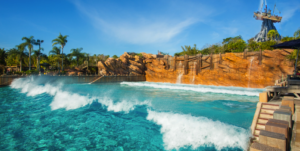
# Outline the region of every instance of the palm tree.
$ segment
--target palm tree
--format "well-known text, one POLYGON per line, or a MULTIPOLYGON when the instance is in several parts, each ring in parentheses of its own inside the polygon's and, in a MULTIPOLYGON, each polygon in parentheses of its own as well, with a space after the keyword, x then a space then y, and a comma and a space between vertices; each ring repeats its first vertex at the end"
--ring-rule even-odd
POLYGON ((182 45, 181 47, 183 51, 183 55, 187 54, 188 55, 194 55, 198 54, 199 50, 196 48, 196 44, 194 44, 194 47, 189 46, 185 45, 184 48, 182 45))
POLYGON ((294 38, 296 39, 300 39, 300 29, 298 29, 294 34, 294 38))
POLYGON ((26 45, 29 51, 29 70, 31 70, 31 52, 33 48, 33 47, 32 43, 34 39, 33 40, 33 36, 28 37, 30 38, 26 37, 24 37, 21 39, 26 41, 25 42, 21 44, 24 45, 26 48, 26 45))
MULTIPOLYGON (((61 51, 60 53, 60 51, 61 47, 56 47, 55 45, 49 53, 50 56, 50 54, 55 55, 60 58, 61 51)), ((59 66, 59 60, 57 60, 58 68, 59 66)))
MULTIPOLYGON (((63 49, 67 42, 67 39, 68 35, 63 36, 62 37, 61 32, 57 38, 52 40, 53 45, 51 46, 57 45, 61 45, 62 53, 63 55, 63 49)), ((62 58, 62 72, 63 70, 63 56, 62 58)))
POLYGON ((272 29, 272 30, 269 31, 267 35, 269 39, 273 40, 278 37, 279 37, 279 34, 277 30, 272 29))
POLYGON ((4 48, 1 49, 0 47, 0 64, 2 65, 6 65, 5 59, 7 58, 7 53, 4 48))
POLYGON ((84 57, 84 53, 82 53, 80 52, 84 49, 82 48, 78 48, 74 49, 71 49, 71 53, 69 55, 73 57, 75 56, 76 58, 77 66, 78 68, 78 64, 79 58, 83 58, 84 57))
POLYGON ((39 51, 41 50, 45 50, 42 48, 40 48, 40 50, 36 50, 33 51, 33 56, 35 56, 37 60, 37 64, 36 65, 39 70, 41 68, 39 67, 40 65, 39 66, 40 62, 40 57, 44 54, 40 52, 42 51, 39 51))
POLYGON ((16 60, 19 60, 20 64, 20 71, 22 71, 22 65, 23 57, 27 55, 28 53, 23 52, 25 51, 25 45, 23 44, 21 44, 16 46, 17 48, 10 49, 8 53, 9 55, 14 57, 18 59, 16 60))

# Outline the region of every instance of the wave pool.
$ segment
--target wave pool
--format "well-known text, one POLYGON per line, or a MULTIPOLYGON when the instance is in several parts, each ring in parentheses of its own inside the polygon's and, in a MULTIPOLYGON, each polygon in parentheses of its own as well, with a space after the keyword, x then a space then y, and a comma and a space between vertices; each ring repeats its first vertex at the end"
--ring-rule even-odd
POLYGON ((156 151, 161 150, 180 150, 184 151, 195 150, 246 150, 250 135, 250 127, 258 99, 258 95, 264 89, 252 89, 232 87, 225 87, 158 83, 142 82, 129 82, 98 84, 65 84, 61 81, 51 80, 41 77, 18 78, 8 87, 0 87, 0 150, 111 150, 115 151, 142 150, 156 151))

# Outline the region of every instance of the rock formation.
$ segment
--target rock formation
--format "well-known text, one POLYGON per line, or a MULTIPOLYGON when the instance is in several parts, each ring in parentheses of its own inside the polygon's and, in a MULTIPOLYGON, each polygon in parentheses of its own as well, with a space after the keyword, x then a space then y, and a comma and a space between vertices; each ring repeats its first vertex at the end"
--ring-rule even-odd
MULTIPOLYGON (((267 19, 263 19, 262 28, 261 26, 261 31, 254 37, 254 41, 258 42, 262 42, 267 41, 268 37, 267 35, 269 31, 274 29, 275 31, 276 29, 276 28, 273 23, 272 20, 267 19)), ((274 40, 279 41, 277 40, 281 40, 281 36, 279 34, 279 36, 274 39, 274 40)))
POLYGON ((145 71, 142 57, 139 56, 133 53, 132 54, 128 54, 126 51, 125 53, 118 58, 119 59, 108 58, 105 62, 101 61, 98 62, 98 71, 100 75, 144 75, 144 71, 145 71))
MULTIPOLYGON (((177 61, 175 70, 170 66, 173 66, 169 58, 175 58, 170 56, 165 56, 161 58, 155 55, 144 53, 142 53, 143 57, 138 56, 134 54, 128 54, 126 52, 117 59, 109 58, 104 62, 100 61, 98 62, 99 74, 106 75, 145 75, 146 81, 153 82, 161 82, 176 83, 180 74, 181 74, 181 80, 180 78, 181 83, 188 84, 217 85, 215 86, 235 86, 242 87, 263 88, 270 85, 274 85, 275 81, 283 76, 293 73, 294 66, 294 62, 290 61, 285 57, 294 50, 265 50, 262 53, 261 65, 260 60, 259 52, 248 52, 245 58, 244 53, 228 53, 220 55, 216 54, 212 56, 212 60, 207 59, 209 56, 204 56, 201 67, 200 65, 201 71, 196 70, 199 66, 193 58, 194 56, 190 56, 190 61, 185 63, 182 60, 182 64, 186 65, 184 68, 179 66, 181 61, 177 61), (182 75, 182 72, 183 68, 187 70, 185 75, 182 75), (212 66, 207 64, 206 62, 211 62, 212 66)), ((183 57, 179 57, 176 59, 185 58, 183 57)))

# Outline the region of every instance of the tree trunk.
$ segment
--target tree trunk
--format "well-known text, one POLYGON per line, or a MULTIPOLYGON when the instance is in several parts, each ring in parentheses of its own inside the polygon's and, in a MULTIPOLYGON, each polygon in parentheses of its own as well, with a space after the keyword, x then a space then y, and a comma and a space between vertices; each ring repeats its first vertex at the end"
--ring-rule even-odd
POLYGON ((77 68, 78 66, 78 57, 76 57, 77 59, 76 58, 77 62, 77 68))
POLYGON ((22 57, 20 60, 20 72, 22 72, 22 57))
POLYGON ((39 72, 40 70, 40 59, 38 55, 37 62, 37 66, 39 72))
POLYGON ((31 70, 31 49, 29 49, 29 70, 31 70))
POLYGON ((62 72, 63 70, 63 45, 62 47, 62 72))

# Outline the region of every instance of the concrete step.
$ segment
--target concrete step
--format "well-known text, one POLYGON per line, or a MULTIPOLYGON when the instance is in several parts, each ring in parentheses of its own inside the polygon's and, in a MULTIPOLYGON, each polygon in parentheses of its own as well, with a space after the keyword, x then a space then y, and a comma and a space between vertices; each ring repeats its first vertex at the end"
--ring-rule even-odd
POLYGON ((269 109, 279 109, 280 106, 276 104, 263 103, 262 106, 262 108, 269 109))
POLYGON ((258 142, 259 140, 259 135, 254 135, 254 139, 255 137, 258 142))
POLYGON ((262 113, 273 114, 275 110, 276 109, 263 108, 262 107, 260 113, 262 113))
POLYGON ((261 113, 260 112, 259 118, 270 119, 272 119, 273 118, 273 114, 261 113))
POLYGON ((258 118, 258 122, 256 123, 262 124, 266 124, 268 121, 268 119, 264 118, 258 118))
POLYGON ((260 134, 260 130, 259 129, 255 129, 254 135, 259 135, 260 134))
POLYGON ((261 130, 265 130, 265 124, 261 124, 257 123, 256 128, 257 129, 261 130))

